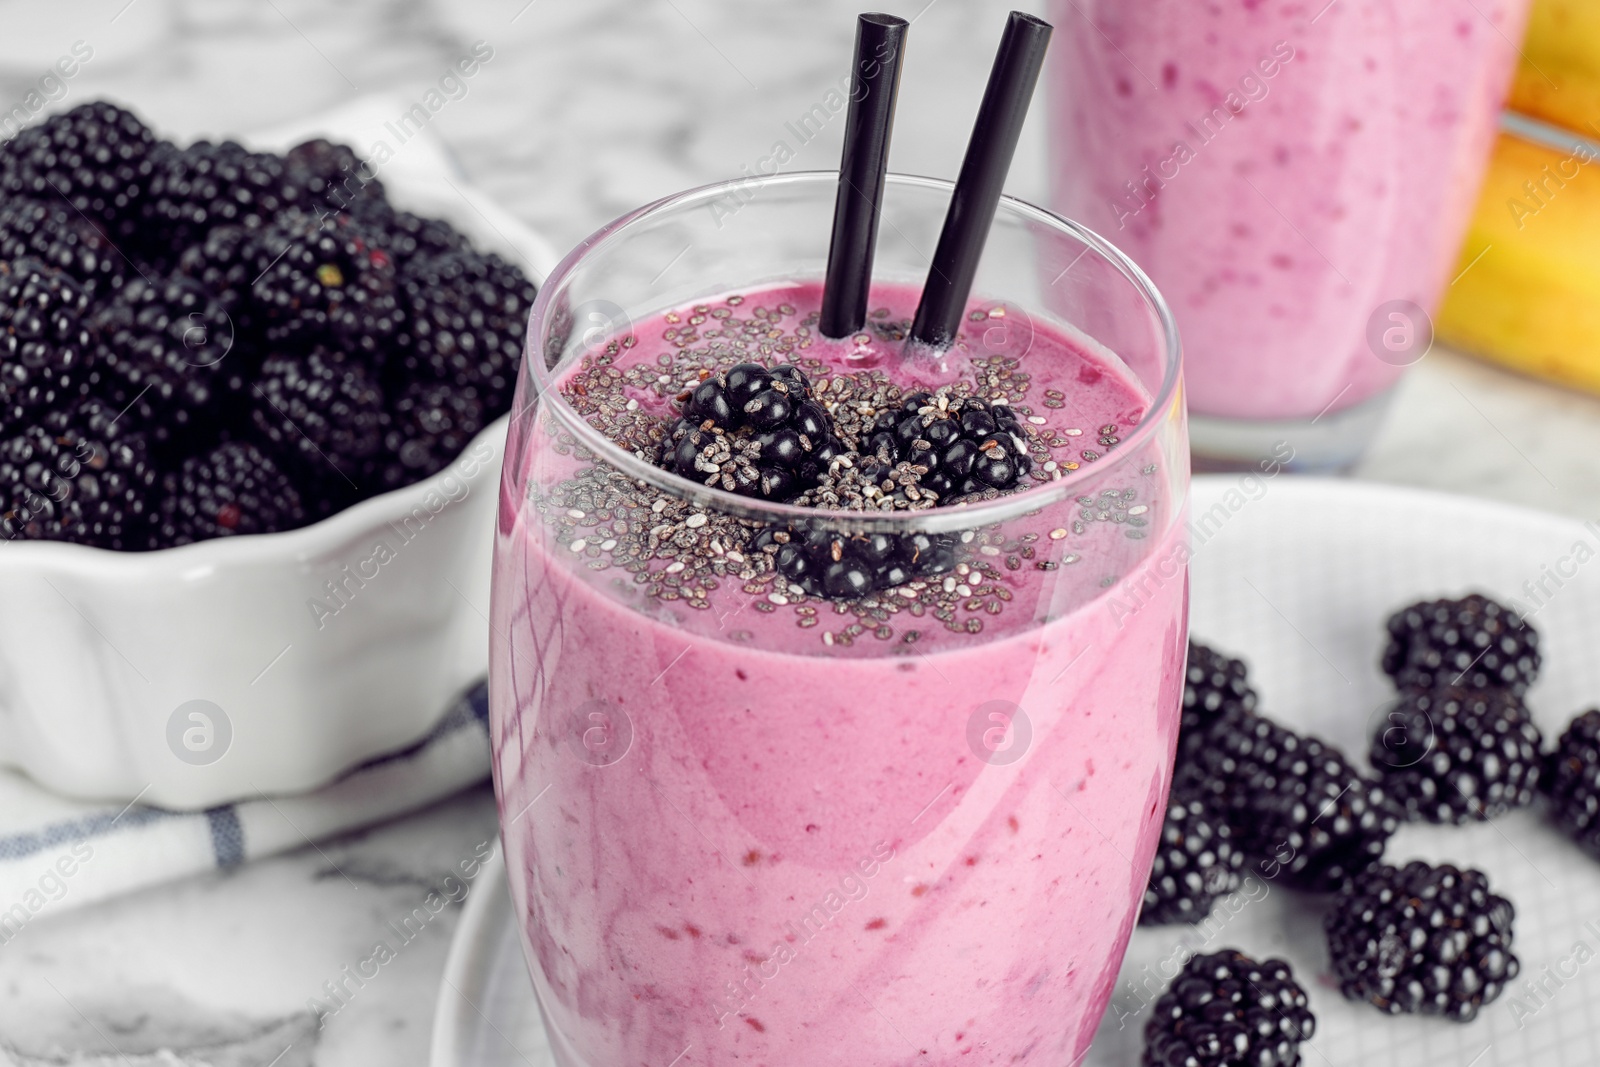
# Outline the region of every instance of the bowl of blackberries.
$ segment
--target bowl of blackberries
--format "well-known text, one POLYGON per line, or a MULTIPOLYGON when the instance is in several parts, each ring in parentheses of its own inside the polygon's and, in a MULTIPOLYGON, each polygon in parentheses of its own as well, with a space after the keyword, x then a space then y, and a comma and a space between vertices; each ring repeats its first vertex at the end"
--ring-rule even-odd
POLYGON ((252 792, 311 788, 361 759, 417 741, 484 667, 489 553, 502 443, 545 245, 458 181, 420 188, 411 173, 374 168, 335 136, 309 137, 272 152, 222 139, 173 144, 126 109, 98 101, 46 118, 0 146, 0 591, 11 606, 0 626, 0 759, 69 794, 197 806, 252 792))

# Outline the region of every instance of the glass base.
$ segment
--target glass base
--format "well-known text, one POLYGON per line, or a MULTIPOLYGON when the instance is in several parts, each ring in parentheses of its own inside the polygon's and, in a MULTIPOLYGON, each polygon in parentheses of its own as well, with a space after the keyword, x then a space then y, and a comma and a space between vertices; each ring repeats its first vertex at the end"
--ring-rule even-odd
POLYGON ((1390 388, 1358 404, 1309 419, 1251 420, 1210 416, 1191 411, 1189 416, 1192 468, 1197 474, 1252 471, 1276 473, 1280 470, 1316 473, 1345 473, 1358 462, 1380 427, 1395 390, 1390 388))

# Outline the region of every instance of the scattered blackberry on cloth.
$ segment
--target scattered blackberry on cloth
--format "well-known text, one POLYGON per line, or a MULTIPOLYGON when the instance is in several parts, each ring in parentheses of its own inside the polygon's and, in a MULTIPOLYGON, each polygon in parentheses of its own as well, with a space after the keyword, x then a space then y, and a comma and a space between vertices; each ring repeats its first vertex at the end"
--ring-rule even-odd
POLYGON ((720 374, 707 377, 680 398, 682 416, 662 437, 658 462, 662 467, 701 484, 767 500, 788 501, 813 484, 844 447, 832 434, 832 420, 823 406, 812 399, 810 382, 799 368, 784 363, 769 369, 753 363, 741 363, 720 374))
POLYGON ((306 518, 299 495, 286 475, 252 443, 232 441, 222 443, 208 453, 187 459, 179 470, 165 476, 164 497, 159 514, 155 516, 157 544, 164 546, 180 545, 222 536, 278 532, 302 526, 306 518))
POLYGON ((1229 657, 1208 646, 1191 639, 1188 645, 1187 663, 1182 703, 1181 733, 1192 735, 1231 711, 1254 712, 1257 705, 1257 694, 1249 684, 1247 667, 1242 660, 1229 657))
POLYGON ((140 550, 149 547, 148 509, 158 476, 141 436, 118 426, 117 413, 95 398, 85 398, 66 410, 48 412, 40 421, 0 444, 0 533, 8 539, 68 541, 116 550, 140 550))
POLYGON ((95 312, 91 321, 101 341, 93 374, 95 391, 159 446, 190 447, 194 434, 205 440, 215 435, 224 402, 243 389, 243 355, 234 355, 235 335, 230 317, 202 286, 188 278, 179 276, 154 280, 135 277, 95 312))
POLYGON ((379 492, 401 487, 430 476, 448 466, 487 423, 483 405, 474 391, 439 382, 413 382, 394 402, 384 441, 384 453, 376 473, 374 486, 379 492))
POLYGON ((1215 720, 1179 771, 1179 788, 1198 788, 1230 826, 1236 847, 1269 879, 1280 879, 1291 888, 1328 893, 1339 888, 1350 876, 1378 861, 1398 822, 1381 784, 1357 772, 1338 750, 1316 738, 1298 734, 1266 718, 1238 709, 1215 720))
POLYGON ((476 389, 492 419, 509 408, 535 290, 520 270, 494 255, 461 250, 415 257, 401 270, 400 283, 408 313, 399 343, 405 353, 403 366, 408 378, 424 378, 476 389))
POLYGON ((250 415, 255 430, 290 470, 308 480, 308 484, 328 487, 336 498, 356 490, 380 456, 387 419, 383 393, 365 363, 341 351, 319 347, 303 354, 295 352, 275 353, 265 358, 254 386, 250 415))
POLYGON ((253 152, 232 141, 214 142, 202 140, 183 148, 163 144, 152 156, 153 170, 144 211, 144 248, 159 262, 169 262, 217 226, 235 224, 253 227, 266 225, 298 200, 297 193, 286 175, 283 159, 269 153, 253 152))
POLYGON ((1514 909, 1509 901, 1490 892, 1486 876, 1475 870, 1413 862, 1401 867, 1380 864, 1355 877, 1340 895, 1326 920, 1331 962, 1346 998, 1368 1001, 1390 1014, 1413 1013, 1436 1015, 1463 1022, 1473 1020, 1482 1005, 1493 1001, 1519 972, 1519 961, 1511 950, 1514 909))
POLYGON ((1551 803, 1551 813, 1557 824, 1594 858, 1600 859, 1600 709, 1591 709, 1576 717, 1562 735, 1547 764, 1546 785, 1551 803))
POLYGON ((94 337, 85 319, 90 306, 90 292, 75 280, 33 258, 0 263, 0 433, 14 432, 48 412, 65 408, 85 391, 94 354, 94 337))
POLYGON ((98 101, 84 104, 24 129, 0 147, 0 193, 48 201, 63 200, 76 211, 101 224, 118 239, 130 232, 151 176, 151 154, 158 144, 153 134, 134 115, 108 102, 98 101))
POLYGON ((904 461, 926 470, 918 485, 936 494, 941 502, 990 489, 1009 490, 1032 469, 1025 432, 1007 404, 991 404, 977 397, 953 398, 918 392, 905 397, 899 410, 880 412, 863 451, 889 463, 904 461))
POLYGON ((96 295, 115 289, 133 267, 96 225, 59 199, 33 200, 0 196, 0 261, 28 257, 35 258, 81 282, 96 295))
POLYGON ((1145 1030, 1144 1067, 1295 1067, 1302 1062, 1299 1046, 1315 1034, 1315 1018, 1308 1006, 1308 998, 1286 962, 1273 958, 1259 963, 1235 949, 1191 958, 1157 1002, 1145 1030))
POLYGON ((377 359, 386 353, 401 324, 402 312, 396 291, 396 268, 381 231, 347 214, 320 219, 308 212, 290 212, 263 235, 264 252, 271 258, 251 287, 251 303, 263 318, 267 342, 324 341, 377 359))
POLYGON ((1194 795, 1173 795, 1169 803, 1139 919, 1140 924, 1196 923, 1209 915, 1216 899, 1238 889, 1244 856, 1233 847, 1229 827, 1209 810, 1203 799, 1194 795))
POLYGON ((1456 824, 1492 818, 1531 803, 1540 779, 1542 737, 1522 703, 1507 690, 1449 687, 1428 692, 1405 691, 1374 732, 1369 759, 1382 776, 1387 793, 1409 818, 1456 824))
POLYGON ((1399 688, 1427 690, 1444 685, 1459 685, 1474 688, 1507 688, 1520 698, 1535 680, 1541 663, 1538 632, 1506 606, 1479 593, 1462 598, 1418 602, 1395 613, 1387 622, 1388 640, 1381 664, 1399 688))

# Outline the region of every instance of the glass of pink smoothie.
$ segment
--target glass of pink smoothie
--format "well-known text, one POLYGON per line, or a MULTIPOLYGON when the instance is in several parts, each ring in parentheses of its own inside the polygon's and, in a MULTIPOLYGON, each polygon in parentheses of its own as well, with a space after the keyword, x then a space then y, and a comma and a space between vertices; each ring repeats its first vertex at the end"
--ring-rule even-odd
MULTIPOLYGON (((512 894, 540 1006, 561 1066, 1069 1063, 1091 1042, 1136 917, 1164 812, 1181 692, 1187 621, 1187 449, 1176 330, 1158 294, 1132 261, 1085 229, 1015 199, 1000 203, 947 381, 901 359, 902 343, 951 192, 947 182, 890 175, 867 327, 836 341, 816 331, 837 175, 808 172, 711 186, 661 200, 602 229, 568 256, 538 294, 510 437, 496 535, 490 684, 495 773, 512 894), (741 481, 737 433, 687 451, 688 474, 664 469, 680 452, 672 437, 708 384, 733 392, 762 381, 748 419, 770 415, 773 391, 828 425, 796 434, 821 466, 794 465, 807 495, 771 500, 741 481), (900 434, 905 447, 939 456, 875 469, 862 452, 876 433, 900 434), (961 440, 977 440, 985 467, 966 465, 961 440)), ((779 433, 755 447, 762 485, 779 433)))
POLYGON ((1052 73, 1054 206, 1109 237, 1145 267, 1169 299, 1185 339, 1187 383, 1197 464, 1236 466, 1292 455, 1295 466, 1337 468, 1354 463, 1379 424, 1386 400, 1403 369, 1424 357, 1432 341, 1431 315, 1445 292, 1486 164, 1527 14, 1528 0, 1227 0, 1055 0, 1058 40, 1052 73))

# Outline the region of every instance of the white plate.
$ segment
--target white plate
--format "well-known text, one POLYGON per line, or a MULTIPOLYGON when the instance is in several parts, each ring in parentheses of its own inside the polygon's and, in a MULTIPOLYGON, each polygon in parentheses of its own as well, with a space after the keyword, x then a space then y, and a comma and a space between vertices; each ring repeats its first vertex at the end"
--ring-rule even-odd
MULTIPOLYGON (((1600 526, 1482 501, 1356 482, 1219 476, 1196 479, 1193 502, 1192 630, 1198 637, 1248 659, 1267 714, 1298 729, 1318 734, 1363 763, 1369 728, 1390 694, 1377 665, 1388 613, 1405 601, 1477 590, 1523 603, 1542 632, 1545 668, 1529 699, 1538 723, 1552 741, 1572 715, 1600 700, 1600 565, 1600 526)), ((1532 812, 1522 812, 1470 828, 1405 827, 1388 847, 1390 862, 1416 857, 1476 865, 1517 908, 1514 946, 1523 976, 1471 1024, 1389 1016, 1342 998, 1328 973, 1320 900, 1261 883, 1218 904, 1207 942, 1196 927, 1138 928, 1113 1001, 1085 1067, 1135 1067, 1151 1002, 1166 985, 1162 962, 1226 947, 1287 958, 1310 993, 1319 1031, 1301 1052, 1305 1066, 1397 1067, 1439 1063, 1471 1067, 1571 1067, 1600 1064, 1600 1028, 1591 1009, 1600 999, 1600 868, 1532 812)), ((551 1062, 522 958, 502 870, 482 884, 493 888, 469 904, 451 952, 435 1020, 433 1067, 543 1067, 551 1062)))

